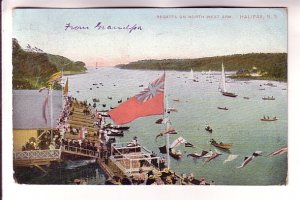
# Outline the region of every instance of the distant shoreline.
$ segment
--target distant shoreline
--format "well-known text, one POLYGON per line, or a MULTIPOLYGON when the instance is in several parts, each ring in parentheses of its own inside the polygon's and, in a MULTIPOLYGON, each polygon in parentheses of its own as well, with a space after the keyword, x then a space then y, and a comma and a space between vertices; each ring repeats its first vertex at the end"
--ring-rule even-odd
MULTIPOLYGON (((278 81, 279 82, 287 82, 287 79, 281 79, 273 77, 261 76, 256 76, 258 77, 252 76, 243 76, 232 74, 234 75, 228 75, 227 77, 229 78, 243 81, 254 80, 278 81)), ((142 68, 140 69, 124 68, 116 66, 113 68, 116 68, 124 70, 134 70, 151 71, 174 71, 185 72, 189 72, 189 70, 171 69, 166 69, 168 70, 162 69, 144 69, 142 68)), ((202 71, 194 70, 194 72, 204 72, 206 73, 210 71, 200 70, 202 71)), ((221 75, 221 70, 217 71, 217 70, 211 72, 220 72, 221 75)), ((235 71, 226 71, 229 72, 237 72, 235 71)), ((208 75, 210 74, 205 74, 208 75)))
POLYGON ((163 59, 159 60, 151 59, 134 61, 127 64, 121 64, 114 66, 122 69, 131 69, 154 70, 166 70, 187 71, 191 70, 196 71, 220 71, 223 64, 226 72, 236 72, 237 77, 231 77, 234 78, 260 79, 273 80, 278 80, 287 81, 287 53, 248 53, 246 54, 239 54, 219 56, 198 58, 184 59, 163 59))

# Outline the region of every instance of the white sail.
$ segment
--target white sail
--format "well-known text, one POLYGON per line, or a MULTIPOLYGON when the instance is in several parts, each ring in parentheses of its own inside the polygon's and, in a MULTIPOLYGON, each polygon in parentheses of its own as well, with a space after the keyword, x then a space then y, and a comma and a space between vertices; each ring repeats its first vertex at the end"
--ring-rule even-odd
POLYGON ((173 142, 170 146, 170 148, 174 148, 179 145, 182 144, 184 144, 186 141, 184 138, 180 136, 180 137, 173 141, 173 142))
POLYGON ((224 67, 222 62, 222 71, 221 78, 219 86, 219 88, 221 91, 222 92, 227 92, 225 84, 227 83, 225 83, 226 79, 225 76, 225 72, 224 67))
POLYGON ((194 80, 194 74, 192 69, 191 68, 190 79, 193 80, 194 80))
POLYGON ((225 159, 223 163, 224 165, 227 161, 228 162, 232 161, 238 157, 238 155, 229 155, 227 159, 226 160, 225 159))

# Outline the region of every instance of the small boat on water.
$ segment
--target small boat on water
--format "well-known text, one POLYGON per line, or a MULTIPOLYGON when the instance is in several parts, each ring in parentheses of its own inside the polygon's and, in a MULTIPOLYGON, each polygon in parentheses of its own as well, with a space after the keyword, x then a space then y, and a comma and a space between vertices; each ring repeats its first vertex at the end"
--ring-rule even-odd
POLYGON ((264 97, 261 99, 266 100, 274 100, 276 99, 272 96, 270 97, 269 95, 268 97, 264 97))
POLYGON ((224 110, 228 110, 228 108, 226 107, 216 107, 219 109, 224 110))
POLYGON ((167 134, 177 134, 176 130, 174 128, 170 128, 162 132, 157 135, 156 136, 155 140, 157 141, 157 138, 161 136, 163 136, 167 134))
POLYGON ((208 151, 204 151, 204 150, 200 153, 195 153, 197 152, 189 154, 188 153, 187 157, 199 158, 203 158, 202 157, 208 154, 208 151))
POLYGON ((107 133, 107 136, 119 137, 123 137, 124 135, 123 131, 119 132, 113 132, 107 133))
POLYGON ((159 119, 154 122, 157 124, 162 124, 163 120, 162 118, 159 119))
POLYGON ((245 99, 249 100, 251 98, 247 97, 242 97, 245 99))
POLYGON ((211 156, 207 157, 208 158, 203 165, 204 165, 214 159, 221 155, 221 153, 216 151, 212 153, 211 156))
POLYGON ((179 111, 175 108, 172 107, 167 109, 169 110, 167 111, 172 112, 177 112, 179 111))
POLYGON ((190 147, 194 148, 195 146, 192 144, 188 142, 186 142, 185 145, 185 147, 190 147))
POLYGON ((112 100, 112 97, 108 97, 110 96, 106 97, 111 100, 112 100))
POLYGON ((170 148, 169 151, 169 155, 175 159, 177 159, 175 160, 181 159, 182 155, 183 154, 179 151, 181 150, 177 150, 174 148, 170 148))
POLYGON ((110 117, 110 115, 106 112, 108 111, 104 112, 101 111, 99 112, 102 117, 110 117))
POLYGON ((213 139, 210 140, 211 145, 212 145, 219 148, 226 150, 228 150, 233 146, 231 144, 227 144, 221 143, 223 142, 218 143, 213 139))
POLYGON ((118 130, 123 130, 121 131, 126 130, 127 130, 131 127, 127 126, 112 125, 111 123, 110 123, 106 125, 105 124, 104 128, 108 128, 118 130))
POLYGON ((213 130, 210 126, 206 126, 205 129, 207 131, 211 133, 213 132, 213 130))
POLYGON ((265 117, 265 116, 259 120, 264 121, 277 121, 278 119, 276 116, 272 118, 268 117, 270 116, 265 117))
POLYGON ((121 99, 117 101, 119 102, 117 103, 122 103, 122 99, 121 99))
POLYGON ((261 88, 258 90, 265 90, 265 88, 261 88))
POLYGON ((263 84, 271 87, 276 87, 278 86, 272 83, 265 83, 267 84, 263 84))
POLYGON ((173 99, 173 101, 177 102, 181 101, 178 99, 173 99))
POLYGON ((100 102, 99 98, 93 98, 93 100, 92 98, 93 102, 100 102))
POLYGON ((119 130, 120 130, 124 131, 129 129, 131 127, 127 126, 114 126, 114 129, 119 130))
POLYGON ((139 85, 139 87, 144 87, 144 85, 139 85))

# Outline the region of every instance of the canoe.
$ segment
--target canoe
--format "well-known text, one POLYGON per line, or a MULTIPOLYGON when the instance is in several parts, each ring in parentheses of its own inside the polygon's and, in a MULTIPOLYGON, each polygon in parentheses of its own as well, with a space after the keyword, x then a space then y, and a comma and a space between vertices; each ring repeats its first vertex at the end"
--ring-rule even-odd
POLYGON ((275 117, 276 118, 269 118, 271 119, 263 118, 259 120, 263 121, 277 121, 279 119, 275 117))
POLYGON ((227 150, 228 150, 233 146, 231 144, 227 144, 220 142, 221 143, 217 143, 215 140, 211 139, 210 141, 211 145, 212 145, 219 148, 227 150))
POLYGON ((224 110, 228 110, 228 108, 224 107, 216 107, 219 109, 224 110))
POLYGON ((273 97, 264 97, 261 99, 266 100, 275 100, 275 98, 273 97))

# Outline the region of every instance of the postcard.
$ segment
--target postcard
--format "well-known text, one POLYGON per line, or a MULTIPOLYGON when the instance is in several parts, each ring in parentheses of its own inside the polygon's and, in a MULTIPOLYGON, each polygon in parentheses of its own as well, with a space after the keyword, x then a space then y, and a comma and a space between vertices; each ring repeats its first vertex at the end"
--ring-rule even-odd
POLYGON ((17 8, 12 9, 12 119, 13 155, 12 176, 16 185, 113 185, 134 185, 138 187, 157 185, 163 188, 167 185, 186 187, 217 186, 276 186, 287 187, 289 178, 288 167, 288 76, 288 11, 286 7, 245 8, 222 7, 160 8, 17 8))

